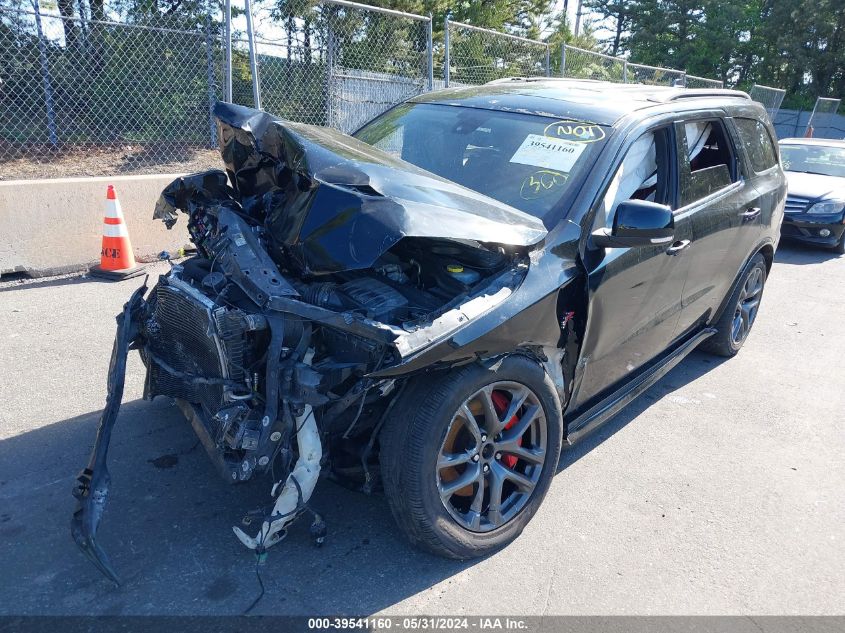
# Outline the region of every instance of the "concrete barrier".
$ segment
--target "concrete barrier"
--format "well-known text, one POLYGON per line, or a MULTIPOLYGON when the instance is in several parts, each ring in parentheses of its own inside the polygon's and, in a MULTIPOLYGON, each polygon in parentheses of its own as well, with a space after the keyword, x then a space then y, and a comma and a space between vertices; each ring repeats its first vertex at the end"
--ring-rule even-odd
POLYGON ((161 222, 152 219, 154 207, 162 189, 179 174, 157 175, 0 181, 0 273, 21 272, 36 276, 81 270, 93 263, 98 263, 101 244, 105 197, 108 184, 114 185, 122 207, 136 259, 141 262, 154 260, 161 251, 175 252, 189 244, 186 218, 182 218, 170 232, 161 222))

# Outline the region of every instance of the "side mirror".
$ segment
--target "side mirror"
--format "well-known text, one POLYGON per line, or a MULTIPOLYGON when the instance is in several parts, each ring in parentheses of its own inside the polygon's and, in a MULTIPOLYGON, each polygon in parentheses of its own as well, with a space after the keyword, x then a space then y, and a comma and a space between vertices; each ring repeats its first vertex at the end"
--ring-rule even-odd
POLYGON ((650 246, 672 242, 674 238, 674 215, 668 206, 648 201, 631 199, 620 203, 617 208, 612 229, 602 228, 598 229, 592 233, 594 243, 599 247, 635 247, 650 246))

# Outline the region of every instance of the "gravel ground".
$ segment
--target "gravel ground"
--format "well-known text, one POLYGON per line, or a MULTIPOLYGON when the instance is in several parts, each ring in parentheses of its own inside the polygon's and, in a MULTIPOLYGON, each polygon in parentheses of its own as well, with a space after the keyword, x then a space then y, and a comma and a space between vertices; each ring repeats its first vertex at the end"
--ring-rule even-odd
POLYGON ((48 152, 41 155, 0 161, 0 180, 8 180, 129 175, 172 173, 189 173, 222 167, 219 150, 213 149, 194 150, 182 148, 159 149, 154 152, 144 146, 127 146, 116 148, 84 147, 53 154, 48 152))
MULTIPOLYGON (((845 464, 843 460, 845 259, 823 251, 784 246, 778 254, 755 329, 740 356, 727 362, 696 352, 596 434, 565 453, 544 505, 521 537, 505 551, 476 562, 441 561, 410 547, 398 533, 383 499, 352 492, 323 480, 311 504, 324 514, 329 527, 329 542, 320 550, 311 545, 305 520, 294 525, 286 542, 273 549, 261 574, 268 589, 255 614, 374 613, 405 614, 842 614, 845 610, 845 464)), ((0 614, 238 614, 259 592, 252 558, 229 529, 246 511, 270 500, 264 480, 233 488, 218 478, 189 428, 170 401, 141 401, 143 371, 136 353, 130 356, 126 393, 111 452, 112 496, 99 534, 125 584, 112 588, 73 546, 68 529, 72 509, 71 486, 91 447, 104 392, 115 315, 139 280, 111 284, 74 276, 5 284, 0 293, 0 402, 0 540, 4 570, 0 582, 0 614)))

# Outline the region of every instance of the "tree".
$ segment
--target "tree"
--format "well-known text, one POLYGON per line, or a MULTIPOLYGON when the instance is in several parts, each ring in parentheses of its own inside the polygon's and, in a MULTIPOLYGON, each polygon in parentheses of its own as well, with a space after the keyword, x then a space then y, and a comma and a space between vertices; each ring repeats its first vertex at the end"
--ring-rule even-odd
POLYGON ((621 52, 624 41, 629 35, 632 17, 631 13, 632 3, 626 0, 586 0, 584 6, 593 14, 599 16, 601 21, 606 21, 612 24, 612 36, 602 41, 607 53, 615 57, 621 52))
POLYGON ((631 61, 657 66, 687 70, 690 74, 721 78, 726 84, 747 88, 754 83, 783 87, 788 93, 787 104, 810 107, 815 97, 842 94, 845 89, 845 0, 622 0, 591 0, 591 9, 616 27, 613 36, 604 42, 612 52, 617 34, 620 40, 617 51, 628 54, 631 61))

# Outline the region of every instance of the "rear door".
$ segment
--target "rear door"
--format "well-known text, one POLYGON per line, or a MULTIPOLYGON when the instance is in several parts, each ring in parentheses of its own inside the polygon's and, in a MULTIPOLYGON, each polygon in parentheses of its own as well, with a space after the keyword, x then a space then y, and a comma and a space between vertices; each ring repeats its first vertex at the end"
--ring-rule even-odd
POLYGON ((759 194, 761 212, 760 217, 761 229, 764 233, 767 227, 779 228, 783 217, 783 210, 786 194, 785 178, 779 165, 777 145, 769 127, 761 121, 751 118, 735 117, 731 120, 736 131, 738 142, 743 147, 745 173, 753 178, 755 188, 759 194))
MULTIPOLYGON (((585 335, 572 403, 573 408, 579 408, 620 386, 673 343, 681 307, 682 294, 689 267, 688 248, 692 238, 690 225, 682 218, 676 220, 675 243, 633 248, 599 248, 588 243, 581 255, 587 272, 589 305, 585 335)), ((677 203, 677 142, 673 125, 670 121, 634 136, 595 207, 592 228, 612 227, 614 214, 620 202, 629 199, 647 199, 674 207, 677 203)))
POLYGON ((730 290, 737 275, 761 237, 761 200, 752 178, 747 173, 730 124, 723 115, 711 112, 691 115, 675 125, 682 148, 679 177, 680 203, 678 214, 692 225, 692 241, 688 249, 691 267, 683 292, 683 307, 677 326, 679 335, 687 334, 711 319, 730 290))

